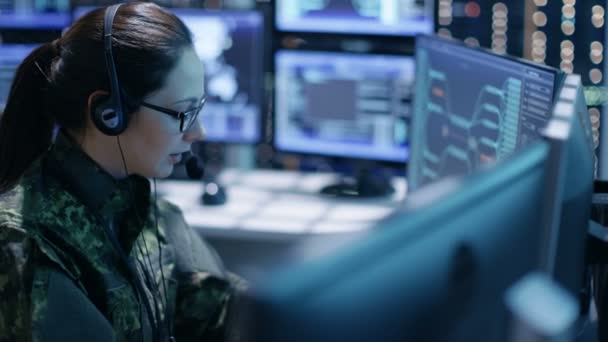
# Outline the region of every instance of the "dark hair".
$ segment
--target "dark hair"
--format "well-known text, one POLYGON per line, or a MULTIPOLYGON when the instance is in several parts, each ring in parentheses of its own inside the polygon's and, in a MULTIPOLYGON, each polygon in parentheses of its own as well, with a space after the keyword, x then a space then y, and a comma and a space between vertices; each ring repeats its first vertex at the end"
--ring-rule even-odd
MULTIPOLYGON (((13 186, 32 162, 48 150, 51 143, 53 128, 55 124, 73 131, 80 131, 85 127, 88 99, 95 90, 111 91, 105 64, 102 38, 105 7, 88 13, 73 24, 58 40, 38 47, 19 66, 12 84, 4 113, 0 118, 0 194, 13 186)), ((177 63, 185 48, 193 45, 191 33, 180 19, 168 11, 152 3, 130 2, 120 6, 113 23, 113 54, 121 89, 130 99, 124 99, 125 110, 128 116, 138 109, 138 103, 147 95, 162 88, 168 74, 177 63)))

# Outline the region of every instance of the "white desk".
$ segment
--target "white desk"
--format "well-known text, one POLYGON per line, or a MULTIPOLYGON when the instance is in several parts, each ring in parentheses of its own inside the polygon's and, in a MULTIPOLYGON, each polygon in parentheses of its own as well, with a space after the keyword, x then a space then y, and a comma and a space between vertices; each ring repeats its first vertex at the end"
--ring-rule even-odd
POLYGON ((183 211, 187 222, 206 236, 211 237, 253 239, 292 239, 307 235, 349 232, 370 228, 379 220, 390 214, 405 199, 406 183, 403 178, 397 178, 392 181, 396 193, 388 197, 371 199, 341 198, 333 198, 318 194, 321 188, 336 181, 336 176, 328 173, 303 173, 287 171, 263 170, 243 170, 229 169, 222 172, 219 178, 220 183, 226 186, 228 201, 222 206, 204 206, 199 203, 203 188, 202 182, 166 180, 158 183, 159 194, 180 207, 183 211))

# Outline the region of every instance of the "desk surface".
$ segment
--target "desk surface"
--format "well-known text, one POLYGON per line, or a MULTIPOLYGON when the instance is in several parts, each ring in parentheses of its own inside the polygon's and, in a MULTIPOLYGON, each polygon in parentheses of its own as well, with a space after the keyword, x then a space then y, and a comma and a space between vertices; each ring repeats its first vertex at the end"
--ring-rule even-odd
POLYGON ((396 209, 405 197, 407 184, 402 177, 391 180, 396 191, 393 195, 374 199, 334 198, 318 194, 321 188, 336 181, 336 175, 328 173, 303 173, 288 171, 262 170, 245 170, 227 169, 220 174, 219 180, 226 188, 228 200, 223 206, 202 206, 199 201, 203 188, 203 182, 167 180, 158 182, 158 194, 182 208, 187 222, 207 236, 243 238, 293 238, 304 235, 349 232, 370 228, 379 220, 387 216, 396 209))

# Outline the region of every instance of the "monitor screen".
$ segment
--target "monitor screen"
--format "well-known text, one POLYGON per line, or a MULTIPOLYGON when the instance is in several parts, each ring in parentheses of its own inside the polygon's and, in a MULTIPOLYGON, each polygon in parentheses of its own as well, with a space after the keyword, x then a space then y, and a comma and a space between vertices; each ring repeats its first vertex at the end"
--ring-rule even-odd
MULTIPOLYGON (((253 143, 261 138, 261 117, 263 90, 263 29, 264 21, 261 13, 254 11, 229 11, 186 9, 173 8, 172 11, 183 21, 193 34, 194 46, 204 66, 205 74, 205 89, 207 100, 199 118, 206 131, 205 140, 217 142, 238 143, 253 143)), ((74 18, 78 18, 95 7, 79 7, 74 10, 74 18)))
POLYGON ((206 141, 245 143, 255 142, 261 138, 261 114, 263 90, 263 17, 259 12, 249 11, 220 11, 173 9, 193 33, 195 48, 204 66, 207 101, 200 117, 206 130, 206 141))
POLYGON ((537 139, 550 118, 557 72, 553 69, 520 60, 492 54, 483 50, 469 48, 456 42, 429 36, 419 36, 416 43, 416 87, 412 119, 411 156, 408 171, 408 189, 413 190, 445 176, 469 173, 484 162, 498 160, 537 139))
POLYGON ((433 0, 388 0, 378 1, 356 0, 331 0, 327 1, 313 0, 276 0, 276 25, 279 30, 286 31, 332 33, 370 34, 375 35, 404 35, 413 36, 419 33, 433 33, 433 0))
POLYGON ((0 44, 0 111, 2 111, 6 104, 11 86, 17 69, 21 63, 38 45, 14 45, 0 44))
POLYGON ((414 79, 414 59, 406 56, 372 55, 305 51, 279 51, 275 56, 275 145, 281 151, 394 162, 405 162, 408 156, 407 134, 411 107, 410 102, 414 79))
POLYGON ((31 2, 19 1, 0 1, 0 29, 62 29, 70 25, 71 19, 69 14, 70 4, 68 0, 62 0, 58 1, 35 1, 31 2))

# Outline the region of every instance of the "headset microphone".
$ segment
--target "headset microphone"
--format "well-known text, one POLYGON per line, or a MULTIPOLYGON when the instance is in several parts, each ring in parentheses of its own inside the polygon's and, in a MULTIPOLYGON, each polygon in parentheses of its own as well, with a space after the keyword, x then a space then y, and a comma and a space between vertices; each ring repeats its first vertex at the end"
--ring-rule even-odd
POLYGON ((199 180, 203 177, 205 172, 204 167, 202 163, 198 157, 194 155, 190 155, 185 164, 186 172, 189 178, 195 180, 199 180))

